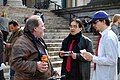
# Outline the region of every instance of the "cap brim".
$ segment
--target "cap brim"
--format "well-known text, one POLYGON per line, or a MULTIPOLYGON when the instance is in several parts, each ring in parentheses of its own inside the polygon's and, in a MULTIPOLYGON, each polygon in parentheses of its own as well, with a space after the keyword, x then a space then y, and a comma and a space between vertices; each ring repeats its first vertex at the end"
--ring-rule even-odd
POLYGON ((91 23, 95 23, 96 19, 94 18, 89 22, 91 23))

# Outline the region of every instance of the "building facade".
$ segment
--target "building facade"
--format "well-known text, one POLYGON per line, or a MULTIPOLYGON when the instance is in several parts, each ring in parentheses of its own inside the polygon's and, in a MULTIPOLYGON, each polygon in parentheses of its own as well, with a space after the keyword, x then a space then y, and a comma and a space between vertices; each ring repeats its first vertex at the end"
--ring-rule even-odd
MULTIPOLYGON (((44 8, 45 5, 45 10, 46 8, 50 7, 50 9, 54 9, 54 7, 55 5, 53 3, 48 3, 49 1, 53 1, 55 3, 61 6, 62 8, 70 8, 71 7, 83 6, 83 5, 87 5, 87 3, 89 3, 90 2, 90 0, 21 0, 24 6, 28 7, 28 8, 33 8, 36 7, 36 8, 44 8), (50 5, 49 7, 48 4, 50 5), (47 5, 47 6, 46 6, 47 5)), ((6 3, 6 1, 15 1, 15 0, 0 0, 0 5, 4 5, 4 3, 6 3)), ((19 0, 20 1, 20 0, 19 0)), ((14 2, 13 2, 14 3, 14 2)))
POLYGON ((80 6, 87 5, 88 2, 89 4, 90 0, 62 0, 62 7, 65 8, 75 7, 80 6))

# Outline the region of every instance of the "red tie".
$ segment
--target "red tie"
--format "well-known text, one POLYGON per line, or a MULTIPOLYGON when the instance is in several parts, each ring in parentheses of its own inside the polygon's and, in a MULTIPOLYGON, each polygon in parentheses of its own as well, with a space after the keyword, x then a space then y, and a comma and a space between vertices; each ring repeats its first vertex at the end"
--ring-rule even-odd
MULTIPOLYGON (((101 33, 98 37, 97 45, 96 46, 95 55, 98 56, 98 48, 101 36, 101 33)), ((96 70, 96 63, 94 63, 94 70, 96 70)))
MULTIPOLYGON (((69 56, 67 58, 66 69, 69 73, 70 70, 71 60, 71 57, 69 56)), ((70 43, 69 51, 72 51, 73 44, 75 40, 72 40, 71 45, 70 43)))

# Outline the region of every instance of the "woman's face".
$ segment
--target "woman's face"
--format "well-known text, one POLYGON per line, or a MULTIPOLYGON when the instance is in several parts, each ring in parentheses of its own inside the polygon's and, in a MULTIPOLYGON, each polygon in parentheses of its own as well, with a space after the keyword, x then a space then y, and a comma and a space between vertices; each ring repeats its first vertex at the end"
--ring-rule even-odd
POLYGON ((76 21, 72 21, 69 27, 70 29, 70 33, 73 35, 75 35, 81 31, 82 31, 82 27, 80 28, 79 29, 79 25, 76 21))

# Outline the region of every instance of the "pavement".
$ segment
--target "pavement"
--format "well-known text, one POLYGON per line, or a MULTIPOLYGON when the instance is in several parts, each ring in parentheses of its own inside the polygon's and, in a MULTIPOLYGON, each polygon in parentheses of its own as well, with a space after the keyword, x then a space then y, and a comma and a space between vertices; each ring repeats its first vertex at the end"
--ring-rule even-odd
MULTIPOLYGON (((57 67, 53 69, 57 71, 58 71, 59 74, 61 74, 61 67, 57 67)), ((9 73, 4 73, 6 79, 4 80, 9 80, 9 73)), ((91 68, 91 80, 92 80, 93 72, 93 68, 91 68)), ((120 80, 120 73, 118 76, 118 80, 120 80)))

